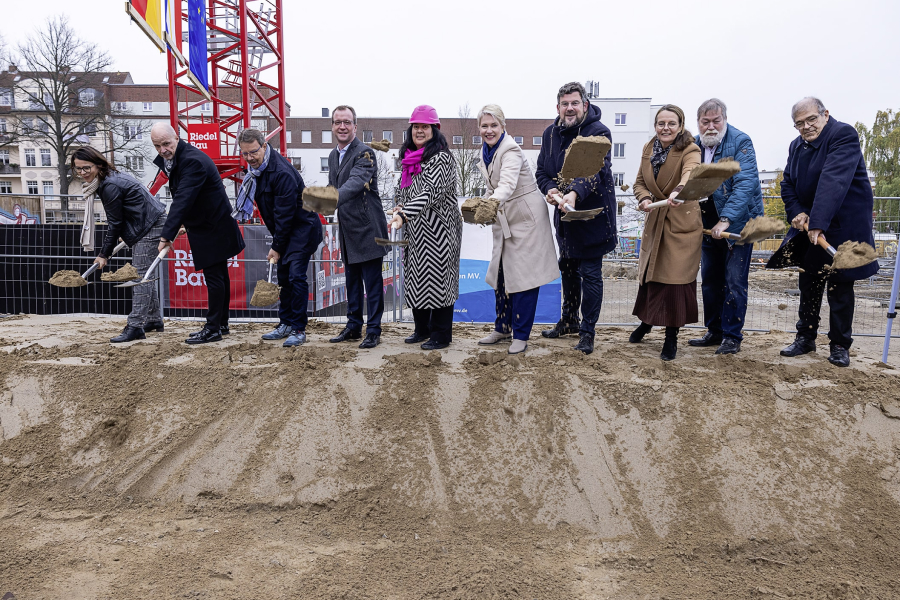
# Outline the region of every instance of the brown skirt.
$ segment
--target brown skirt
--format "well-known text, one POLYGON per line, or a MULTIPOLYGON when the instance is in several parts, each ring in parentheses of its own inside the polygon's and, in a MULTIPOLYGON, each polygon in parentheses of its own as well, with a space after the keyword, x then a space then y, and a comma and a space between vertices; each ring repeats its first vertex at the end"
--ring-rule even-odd
POLYGON ((696 285, 696 280, 687 284, 665 284, 657 282, 647 282, 640 285, 633 312, 643 322, 654 326, 681 327, 688 323, 698 322, 698 309, 696 285))

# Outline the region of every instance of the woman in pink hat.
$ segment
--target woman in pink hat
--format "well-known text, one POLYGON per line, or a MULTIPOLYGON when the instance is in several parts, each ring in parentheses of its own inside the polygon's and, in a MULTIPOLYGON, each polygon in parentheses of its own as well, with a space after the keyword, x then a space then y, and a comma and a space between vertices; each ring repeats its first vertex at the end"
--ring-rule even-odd
POLYGON ((436 110, 427 104, 415 108, 410 118, 405 140, 399 152, 402 164, 400 188, 397 194, 397 205, 391 225, 396 227, 405 224, 405 235, 409 243, 404 255, 404 267, 406 299, 413 312, 416 331, 404 341, 409 344, 422 342, 421 349, 434 350, 447 347, 452 339, 453 306, 459 295, 458 279, 462 230, 462 218, 456 197, 457 177, 453 158, 443 135, 436 110))

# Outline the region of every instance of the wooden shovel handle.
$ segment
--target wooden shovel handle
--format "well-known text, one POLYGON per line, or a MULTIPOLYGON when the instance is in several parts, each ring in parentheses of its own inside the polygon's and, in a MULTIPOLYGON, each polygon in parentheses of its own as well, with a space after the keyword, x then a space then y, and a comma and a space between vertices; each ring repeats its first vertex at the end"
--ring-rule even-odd
MULTIPOLYGON (((817 245, 823 248, 830 256, 834 257, 836 253, 836 249, 825 239, 824 233, 820 233, 817 238, 817 245)), ((804 223, 803 229, 808 233, 809 230, 808 223, 804 223)))
MULTIPOLYGON (((742 239, 740 235, 732 233, 726 232, 721 232, 720 234, 723 238, 728 239, 733 239, 739 241, 742 239)), ((703 229, 703 233, 707 235, 712 235, 712 231, 708 229, 703 229)))

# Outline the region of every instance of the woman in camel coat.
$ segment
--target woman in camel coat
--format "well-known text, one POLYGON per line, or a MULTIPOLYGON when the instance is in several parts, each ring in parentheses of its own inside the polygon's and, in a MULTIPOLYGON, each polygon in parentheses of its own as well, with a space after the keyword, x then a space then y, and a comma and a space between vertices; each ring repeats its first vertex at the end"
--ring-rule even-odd
POLYGON ((484 281, 495 290, 497 315, 494 332, 479 341, 480 345, 491 345, 513 338, 508 353, 515 354, 525 351, 535 316, 540 286, 550 282, 560 276, 547 206, 521 149, 511 136, 505 136, 505 115, 499 106, 490 104, 479 110, 478 120, 483 146, 479 165, 486 184, 488 197, 500 202, 496 220, 492 225, 493 241, 492 258, 484 281))
POLYGON ((639 288, 633 314, 641 318, 641 325, 629 336, 632 343, 640 342, 653 325, 666 327, 666 337, 661 356, 662 360, 674 360, 677 350, 677 334, 680 327, 698 320, 696 279, 701 257, 702 223, 699 205, 696 201, 678 202, 674 199, 688 181, 691 172, 701 161, 699 148, 684 126, 684 112, 674 105, 664 105, 657 113, 655 121, 656 136, 644 146, 640 169, 633 187, 635 196, 639 201, 638 208, 647 212, 640 249, 638 274, 639 288), (668 200, 667 206, 651 209, 646 205, 659 200, 668 200))

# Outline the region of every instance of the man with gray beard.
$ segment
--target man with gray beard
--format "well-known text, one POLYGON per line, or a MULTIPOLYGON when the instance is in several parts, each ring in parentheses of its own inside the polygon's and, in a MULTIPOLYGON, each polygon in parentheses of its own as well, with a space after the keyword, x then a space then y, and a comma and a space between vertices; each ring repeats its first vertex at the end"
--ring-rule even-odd
POLYGON ((753 144, 750 137, 728 123, 726 106, 720 99, 712 98, 701 104, 697 112, 699 135, 694 139, 702 149, 702 163, 716 162, 728 158, 739 162, 741 171, 727 180, 705 202, 701 202, 701 211, 704 228, 711 230, 711 235, 704 235, 701 248, 701 274, 705 324, 708 330, 703 337, 688 341, 691 346, 718 346, 715 354, 734 354, 740 351, 747 306, 749 270, 753 244, 738 245, 721 237, 722 232, 739 234, 749 219, 763 215, 762 194, 753 144))

